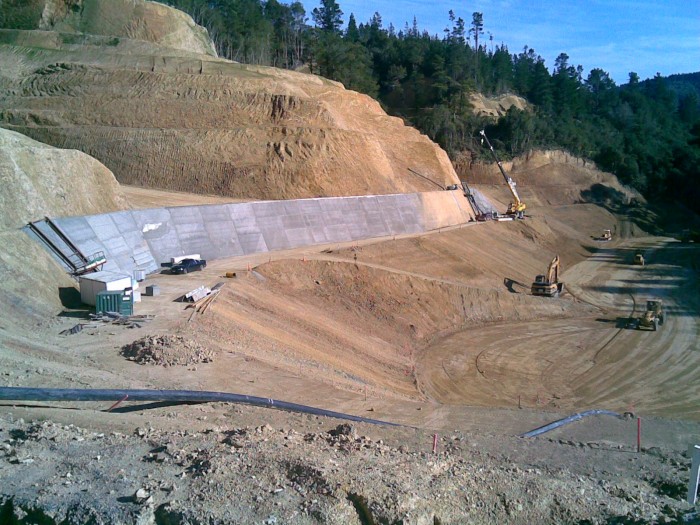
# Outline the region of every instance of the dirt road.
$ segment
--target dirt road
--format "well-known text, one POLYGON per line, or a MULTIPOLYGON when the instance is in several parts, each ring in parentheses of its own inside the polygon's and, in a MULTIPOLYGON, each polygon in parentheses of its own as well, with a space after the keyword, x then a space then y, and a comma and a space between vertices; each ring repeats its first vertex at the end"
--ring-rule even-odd
POLYGON ((442 403, 494 406, 558 407, 571 409, 602 408, 692 419, 699 416, 697 401, 700 388, 700 357, 698 341, 698 285, 691 268, 695 248, 666 240, 647 238, 624 242, 614 247, 603 246, 593 256, 570 269, 562 276, 570 296, 541 300, 556 302, 576 300, 587 302, 601 309, 599 315, 581 319, 544 320, 540 322, 497 324, 452 335, 425 350, 418 360, 418 375, 423 393, 442 403), (643 313, 647 297, 663 298, 667 319, 657 332, 627 329, 628 318, 643 313), (642 249, 650 263, 643 267, 630 264, 635 252, 642 249))

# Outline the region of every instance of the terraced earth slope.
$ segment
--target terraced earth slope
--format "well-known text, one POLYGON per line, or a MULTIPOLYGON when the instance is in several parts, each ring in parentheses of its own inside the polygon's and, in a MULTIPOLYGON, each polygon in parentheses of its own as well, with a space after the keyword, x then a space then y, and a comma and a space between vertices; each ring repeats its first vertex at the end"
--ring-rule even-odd
MULTIPOLYGON (((459 182, 446 153, 413 128, 406 127, 400 119, 388 117, 376 101, 321 77, 271 68, 241 65, 205 54, 195 46, 173 47, 166 38, 137 39, 149 36, 125 31, 108 23, 82 23, 55 23, 52 31, 0 30, 0 107, 0 125, 58 147, 80 149, 101 161, 125 184, 244 198, 289 198, 413 192, 459 182), (87 32, 99 25, 99 36, 64 31, 77 27, 87 32)), ((144 7, 139 12, 131 11, 135 27, 150 27, 153 13, 144 7)), ((93 0, 86 0, 82 17, 92 13, 93 0)))
POLYGON ((207 32, 203 27, 199 26, 185 13, 156 2, 141 0, 7 0, 3 3, 0 18, 0 28, 9 29, 56 31, 66 33, 101 35, 111 37, 110 44, 114 46, 120 37, 150 42, 185 51, 216 56, 216 52, 207 32))

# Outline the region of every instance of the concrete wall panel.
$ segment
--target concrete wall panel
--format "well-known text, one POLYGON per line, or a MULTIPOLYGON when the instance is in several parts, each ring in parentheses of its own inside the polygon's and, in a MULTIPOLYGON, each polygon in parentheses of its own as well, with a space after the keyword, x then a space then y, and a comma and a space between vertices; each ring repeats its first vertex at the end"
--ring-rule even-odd
POLYGON ((133 232, 138 231, 139 227, 134 218, 131 211, 126 211, 122 212, 118 212, 111 214, 114 223, 118 230, 123 234, 129 232, 133 232))
POLYGON ((468 202, 460 193, 443 191, 417 194, 323 198, 283 201, 264 201, 205 206, 191 206, 129 211, 84 217, 61 218, 55 221, 86 255, 101 250, 106 252, 108 262, 105 268, 133 275, 133 269, 144 269, 149 273, 158 270, 161 264, 176 256, 199 252, 204 258, 214 259, 324 244, 354 241, 397 234, 414 233, 467 222, 470 218, 468 202))
POLYGON ((121 232, 113 221, 112 214, 104 214, 102 215, 95 215, 86 217, 88 223, 98 237, 104 239, 115 239, 121 237, 121 232))
MULTIPOLYGON (((67 217, 55 219, 54 221, 68 236, 76 244, 92 239, 96 237, 95 233, 91 227, 86 217, 67 217)), ((43 228, 42 231, 46 232, 43 228)))

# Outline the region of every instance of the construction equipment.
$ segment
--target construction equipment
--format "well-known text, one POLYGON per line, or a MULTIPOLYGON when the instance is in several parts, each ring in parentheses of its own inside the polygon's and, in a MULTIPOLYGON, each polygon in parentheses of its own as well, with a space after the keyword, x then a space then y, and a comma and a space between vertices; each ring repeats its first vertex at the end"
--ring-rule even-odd
POLYGON ((609 228, 603 231, 603 233, 598 237, 594 238, 595 240, 600 241, 606 242, 612 240, 612 232, 609 228))
POLYGON ((637 252, 634 257, 634 264, 637 265, 644 266, 645 264, 645 260, 643 255, 641 252, 637 252))
POLYGON ((531 295, 551 297, 556 297, 563 291, 563 283, 559 281, 560 260, 557 254, 550 263, 546 275, 537 275, 531 286, 531 295))
POLYGON ((637 319, 633 319, 632 326, 633 328, 642 329, 649 329, 656 331, 659 325, 663 325, 664 321, 663 302, 659 299, 651 299, 647 301, 645 313, 637 319))
POLYGON ((480 130, 480 134, 487 144, 497 164, 499 169, 507 184, 514 200, 509 205, 506 214, 520 219, 524 218, 524 210, 526 209, 526 205, 520 199, 516 189, 516 183, 512 178, 508 176, 503 168, 501 163, 497 156, 493 147, 487 137, 484 130, 480 130))
POLYGON ((474 192, 468 185, 467 181, 461 181, 463 192, 474 212, 476 221, 481 222, 491 220, 495 218, 495 212, 489 212, 483 209, 478 203, 475 196, 474 192))

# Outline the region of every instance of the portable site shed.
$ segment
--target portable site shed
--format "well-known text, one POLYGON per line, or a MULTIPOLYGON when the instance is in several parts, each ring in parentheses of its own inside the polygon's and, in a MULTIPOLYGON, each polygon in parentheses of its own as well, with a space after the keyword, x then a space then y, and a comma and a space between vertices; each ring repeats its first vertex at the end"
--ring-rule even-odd
POLYGON ((96 306, 97 298, 97 293, 105 291, 122 291, 133 286, 131 276, 108 271, 100 271, 80 276, 80 287, 81 301, 86 305, 96 306))

